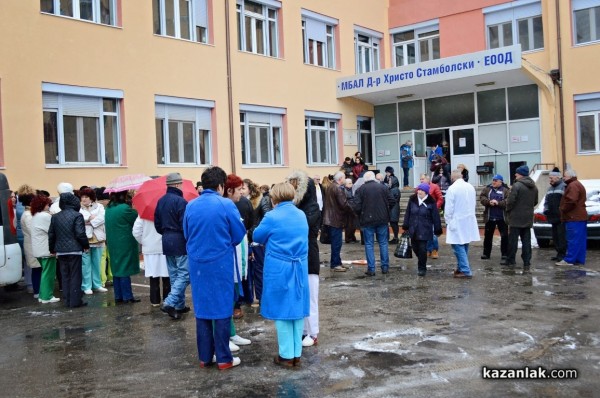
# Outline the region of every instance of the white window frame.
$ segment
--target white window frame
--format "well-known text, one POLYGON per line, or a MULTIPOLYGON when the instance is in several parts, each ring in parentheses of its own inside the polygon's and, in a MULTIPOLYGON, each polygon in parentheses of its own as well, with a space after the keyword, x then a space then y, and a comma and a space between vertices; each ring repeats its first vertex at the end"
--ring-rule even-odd
POLYGON ((594 93, 590 94, 577 95, 575 96, 577 132, 577 154, 600 154, 600 93, 594 93), (588 117, 590 116, 594 117, 594 144, 595 148, 591 150, 583 150, 581 147, 581 117, 588 117))
POLYGON ((438 48, 440 45, 440 39, 439 24, 438 19, 417 24, 394 29, 390 30, 392 45, 392 58, 395 67, 398 67, 441 58, 439 54, 436 58, 433 50, 434 42, 437 38, 438 48), (427 42, 429 53, 433 58, 423 60, 420 47, 422 42, 427 42), (410 33, 414 33, 412 39, 395 42, 395 35, 402 33, 410 33), (400 48, 403 54, 404 65, 397 65, 396 53, 400 48), (409 54, 409 47, 411 44, 414 48, 414 62, 407 62, 409 54))
MULTIPOLYGON (((172 165, 183 166, 199 166, 212 164, 212 110, 215 105, 214 101, 155 95, 155 121, 162 120, 162 153, 161 160, 157 164, 168 166, 172 165), (185 162, 183 149, 190 149, 185 147, 184 142, 183 128, 184 124, 192 124, 193 138, 192 150, 193 152, 193 160, 189 162, 185 162), (177 159, 171 159, 170 136, 170 123, 177 123, 177 139, 178 143, 177 154, 177 159), (205 161, 202 163, 201 141, 207 142, 204 151, 205 161), (186 115, 182 117, 182 113, 186 115)), ((159 147, 157 141, 157 152, 159 147)), ((156 133, 158 139, 158 130, 156 133)))
POLYGON ((66 166, 87 166, 110 165, 117 166, 121 164, 121 135, 120 126, 121 122, 120 111, 120 102, 123 98, 123 92, 119 90, 104 89, 62 85, 51 83, 42 83, 43 112, 56 113, 57 131, 57 163, 46 163, 47 167, 66 166), (79 160, 84 156, 85 142, 83 142, 83 117, 97 118, 98 157, 100 161, 96 162, 76 161, 67 161, 65 153, 64 116, 76 117, 78 142, 77 149, 79 160), (104 120, 106 116, 116 117, 116 163, 106 163, 105 132, 104 120), (69 114, 65 116, 65 109, 64 102, 83 97, 89 102, 97 101, 97 106, 92 114, 83 113, 76 115, 69 114), (115 100, 115 112, 104 111, 103 99, 115 100))
POLYGON ((153 0, 153 12, 155 12, 156 4, 158 5, 159 19, 159 24, 158 28, 159 32, 156 32, 156 25, 154 28, 157 35, 195 42, 208 43, 208 20, 207 16, 208 0, 186 0, 188 7, 188 11, 189 19, 187 28, 191 38, 182 37, 181 32, 181 12, 179 0, 153 0), (174 23, 174 27, 175 35, 171 35, 167 34, 165 6, 166 2, 173 3, 174 23), (202 34, 198 34, 197 28, 203 29, 202 34))
POLYGON ((117 8, 119 0, 109 0, 112 13, 110 16, 110 23, 106 24, 101 21, 101 0, 92 0, 92 19, 90 20, 81 18, 81 13, 80 0, 72 0, 73 16, 60 14, 60 6, 61 0, 52 0, 53 4, 53 12, 49 12, 41 10, 42 13, 76 19, 109 26, 117 26, 117 8))
POLYGON ((600 5, 600 0, 572 0, 572 5, 573 45, 586 45, 600 41, 600 30, 595 29, 597 24, 595 11, 600 5), (590 40, 579 42, 577 40, 577 21, 576 14, 587 10, 588 15, 590 40))
POLYGON ((525 52, 540 51, 545 49, 544 36, 544 21, 542 17, 542 9, 540 0, 519 0, 482 9, 485 16, 485 29, 486 45, 487 49, 499 48, 516 44, 520 44, 519 25, 520 21, 527 20, 528 28, 528 43, 529 49, 522 51, 525 52), (540 17, 542 24, 542 47, 535 47, 535 43, 533 27, 533 20, 540 17), (491 47, 490 34, 490 28, 498 28, 498 47, 491 47), (510 29, 512 43, 504 43, 504 29, 510 29))
POLYGON ((278 31, 279 27, 279 10, 282 6, 278 1, 248 0, 237 0, 236 9, 238 20, 238 39, 239 37, 238 50, 273 57, 278 57, 279 51, 278 47, 279 43, 278 31), (250 18, 251 28, 251 48, 246 48, 246 17, 250 18), (262 6, 261 14, 255 13, 248 10, 245 7, 246 2, 251 2, 262 6), (256 21, 262 21, 263 25, 263 33, 262 38, 257 37, 256 21), (262 41, 264 53, 258 52, 258 46, 259 40, 262 41), (271 37, 271 24, 274 24, 274 37, 271 37), (270 16, 270 12, 274 12, 274 17, 270 16))
POLYGON ((366 73, 380 69, 380 53, 382 34, 371 30, 355 26, 354 36, 355 50, 355 69, 357 74, 366 73))
POLYGON ((307 164, 316 166, 327 165, 337 165, 339 157, 338 148, 339 135, 338 132, 341 115, 332 113, 305 111, 305 135, 307 159, 307 164), (313 148, 319 154, 321 141, 313 142, 312 137, 314 130, 321 134, 326 134, 325 143, 326 159, 313 159, 313 148), (313 125, 313 122, 323 122, 324 126, 313 125))
POLYGON ((304 57, 304 63, 310 65, 318 66, 330 69, 336 69, 336 55, 335 32, 339 20, 310 11, 302 9, 302 23, 301 21, 302 30, 304 57), (319 26, 321 31, 324 26, 325 30, 324 36, 321 41, 310 37, 309 31, 312 26, 319 26), (319 53, 321 56, 322 64, 319 63, 319 53), (310 57, 313 53, 313 61, 312 63, 310 57), (321 47, 319 52, 319 43, 321 47))
POLYGON ((286 113, 285 108, 267 107, 252 105, 240 104, 240 127, 242 139, 243 162, 243 166, 265 166, 269 167, 278 166, 283 166, 285 163, 283 147, 284 132, 283 129, 283 117, 286 113), (253 129, 257 135, 261 133, 256 131, 256 129, 267 128, 267 159, 261 159, 260 135, 255 136, 255 142, 259 142, 259 146, 251 147, 251 136, 253 129), (253 155, 259 160, 254 162, 251 160, 253 155))

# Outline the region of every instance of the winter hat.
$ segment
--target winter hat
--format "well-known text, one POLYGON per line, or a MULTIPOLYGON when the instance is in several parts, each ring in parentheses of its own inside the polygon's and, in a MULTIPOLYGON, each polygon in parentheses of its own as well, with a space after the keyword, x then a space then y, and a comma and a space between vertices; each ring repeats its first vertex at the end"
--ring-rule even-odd
POLYGON ((166 185, 175 185, 181 183, 182 183, 182 178, 180 174, 178 173, 169 173, 166 178, 166 185))
POLYGON ((550 177, 561 177, 561 175, 560 171, 558 167, 554 167, 554 168, 549 174, 550 177))
POLYGON ((394 173, 394 169, 390 166, 387 166, 385 169, 386 174, 388 172, 392 174, 394 173))
POLYGON ((73 193, 73 188, 72 184, 66 182, 62 182, 57 185, 57 190, 59 194, 66 193, 73 193))
POLYGON ((421 190, 425 192, 427 194, 429 194, 430 188, 429 184, 425 183, 420 183, 422 184, 418 185, 417 190, 421 190))
POLYGON ((529 169, 527 165, 521 165, 523 166, 519 166, 516 170, 516 173, 521 175, 524 176, 528 176, 529 174, 529 169))
POLYGON ((493 178, 493 180, 498 180, 503 181, 503 176, 499 174, 496 174, 493 178))

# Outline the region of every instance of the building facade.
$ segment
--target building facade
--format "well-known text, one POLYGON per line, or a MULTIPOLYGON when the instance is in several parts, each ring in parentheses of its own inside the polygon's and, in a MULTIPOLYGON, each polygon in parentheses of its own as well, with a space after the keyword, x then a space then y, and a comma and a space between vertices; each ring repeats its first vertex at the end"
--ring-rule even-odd
POLYGON ((322 175, 335 172, 346 157, 361 149, 370 165, 399 167, 399 146, 409 138, 415 145, 415 172, 428 171, 427 147, 446 141, 452 164, 464 163, 471 170, 472 184, 486 183, 490 175, 476 176, 476 167, 493 161, 493 171, 507 175, 522 162, 541 167, 572 165, 583 179, 598 176, 594 165, 600 165, 600 79, 593 73, 599 57, 600 0, 464 0, 453 2, 442 0, 333 0, 220 0, 51 0, 29 1, 0 1, 0 167, 14 187, 24 182, 52 192, 59 181, 101 186, 122 174, 162 175, 176 170, 195 182, 206 167, 213 164, 264 185, 279 181, 294 168, 322 175))

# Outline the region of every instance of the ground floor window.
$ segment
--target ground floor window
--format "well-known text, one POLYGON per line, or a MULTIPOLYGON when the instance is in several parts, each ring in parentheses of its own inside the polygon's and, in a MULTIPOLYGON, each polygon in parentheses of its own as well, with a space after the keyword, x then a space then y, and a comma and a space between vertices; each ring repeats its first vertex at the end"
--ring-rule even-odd
POLYGON ((284 109, 280 108, 240 105, 240 125, 242 145, 242 161, 243 165, 262 165, 266 166, 271 165, 283 165, 283 115, 284 109))
POLYGON ((92 89, 80 87, 44 84, 43 99, 43 127, 45 163, 49 165, 115 165, 120 164, 120 98, 104 97, 95 95, 112 94, 122 97, 121 91, 114 90, 92 89))
POLYGON ((197 165, 207 165, 211 163, 211 110, 214 105, 211 101, 188 99, 172 97, 156 96, 155 111, 155 121, 157 148, 157 164, 169 165, 174 164, 197 165))
POLYGON ((338 163, 338 153, 337 149, 338 141, 338 123, 339 119, 332 119, 330 115, 320 115, 317 113, 312 112, 306 115, 305 122, 305 130, 306 148, 307 164, 312 165, 319 165, 323 164, 332 165, 338 163), (327 118, 322 116, 330 116, 327 118))
POLYGON ((577 139, 578 143, 577 148, 578 153, 600 153, 600 93, 588 95, 576 96, 575 99, 577 114, 577 139))

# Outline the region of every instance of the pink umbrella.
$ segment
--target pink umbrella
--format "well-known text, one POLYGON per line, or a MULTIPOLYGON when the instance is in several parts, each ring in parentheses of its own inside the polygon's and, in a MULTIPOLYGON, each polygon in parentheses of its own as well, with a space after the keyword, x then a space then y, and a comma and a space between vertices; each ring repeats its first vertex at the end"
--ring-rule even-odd
MULTIPOLYGON (((164 196, 167 190, 166 181, 166 175, 143 183, 133 198, 133 207, 137 210, 140 217, 147 220, 154 221, 154 214, 158 200, 163 196, 164 196)), ((199 196, 193 184, 192 181, 184 179, 181 189, 185 200, 189 201, 199 196)))
POLYGON ((125 175, 114 178, 106 187, 104 191, 106 193, 123 192, 121 191, 134 190, 139 189, 144 182, 150 180, 150 178, 143 174, 134 174, 130 175, 125 175))

